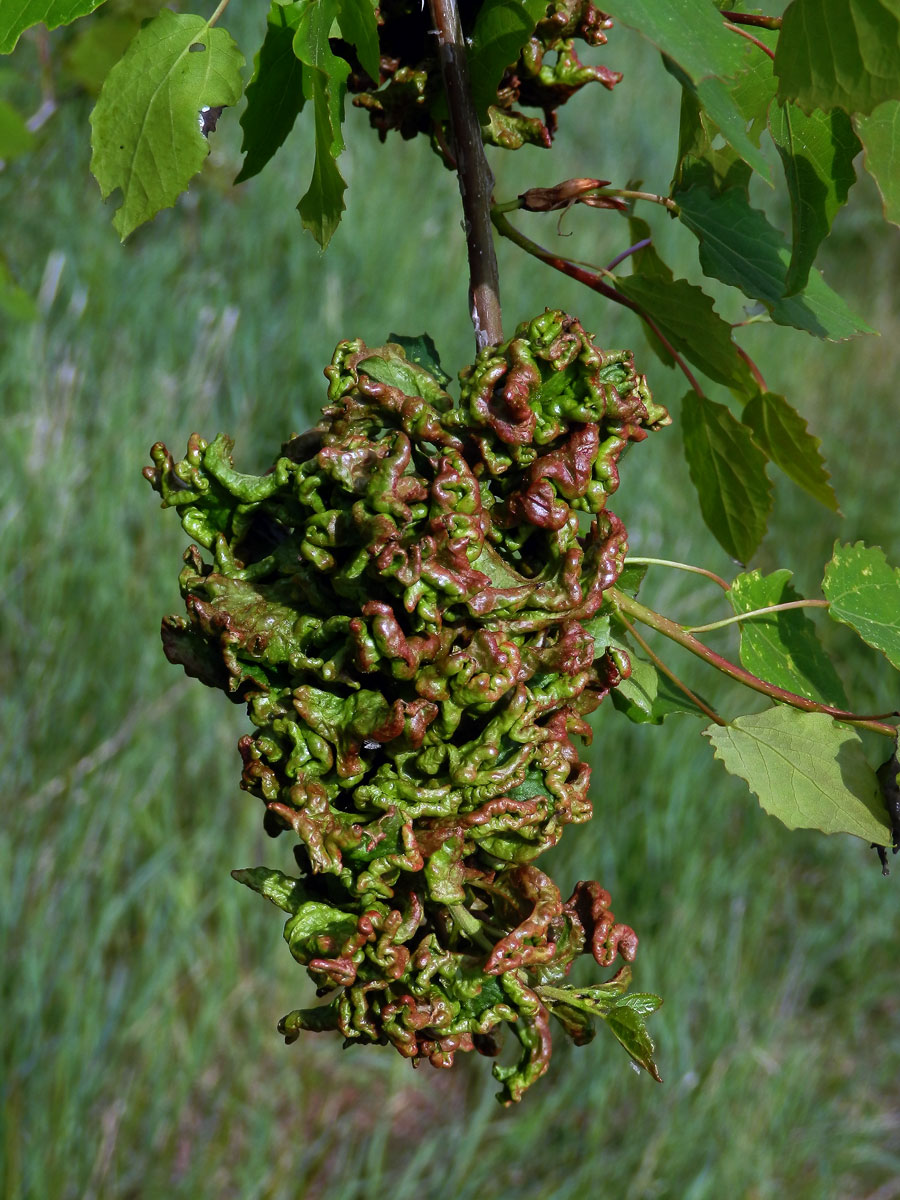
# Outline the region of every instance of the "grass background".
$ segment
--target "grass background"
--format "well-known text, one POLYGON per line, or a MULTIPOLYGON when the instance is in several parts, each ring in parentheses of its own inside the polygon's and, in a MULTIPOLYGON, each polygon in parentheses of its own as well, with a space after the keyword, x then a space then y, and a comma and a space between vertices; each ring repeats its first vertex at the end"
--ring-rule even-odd
MULTIPOLYGON (((3 324, 0 381, 4 454, 0 485, 2 824, 0 831, 1 1190, 6 1197, 304 1197, 337 1200, 431 1196, 567 1198, 900 1197, 900 1110, 896 875, 887 881, 859 841, 784 831, 717 762, 689 717, 639 730, 604 704, 595 719, 594 823, 572 831, 546 862, 563 887, 595 877, 612 891, 616 913, 641 934, 636 982, 666 998, 652 1025, 665 1085, 635 1074, 611 1039, 579 1050, 558 1042, 549 1073, 515 1111, 498 1108, 487 1062, 463 1055, 451 1072, 414 1071, 389 1048, 342 1053, 336 1040, 309 1036, 287 1049, 274 1030, 279 1016, 310 999, 310 987, 280 941, 280 915, 229 879, 232 866, 291 864, 287 841, 264 838, 259 805, 237 789, 242 712, 167 666, 158 643, 159 616, 179 608, 176 579, 186 538, 139 478, 150 443, 161 437, 180 453, 191 430, 232 432, 243 469, 263 469, 286 434, 311 422, 324 397, 323 369, 338 338, 430 330, 452 371, 471 356, 455 181, 420 143, 380 146, 360 113, 350 113, 349 212, 331 250, 323 258, 292 211, 311 170, 311 143, 299 130, 261 178, 232 192, 240 131, 226 113, 202 184, 121 248, 88 171, 88 101, 73 98, 45 125, 37 151, 0 173, 7 263, 38 303, 36 320, 3 324)), ((825 250, 826 274, 882 336, 833 347, 773 326, 748 328, 741 340, 821 435, 845 516, 835 518, 781 482, 772 530, 753 565, 795 567, 800 586, 815 590, 834 538, 875 542, 900 561, 896 492, 897 242, 864 178, 825 250)), ((632 552, 698 561, 725 574, 735 571, 698 521, 677 434, 681 382, 652 358, 632 317, 502 245, 506 327, 551 305, 577 312, 604 345, 632 344, 677 423, 629 454, 615 507, 630 528, 632 552)), ((616 93, 579 97, 563 113, 557 151, 493 157, 498 197, 585 173, 667 189, 677 127, 678 89, 633 35, 617 31, 603 59, 628 73, 616 93)), ((878 659, 836 628, 827 633, 858 709, 896 706, 896 686, 878 659)), ((628 244, 624 223, 612 213, 580 212, 566 217, 564 252, 607 262, 628 244)), ((684 619, 712 615, 715 589, 678 574, 652 575, 644 595, 684 619)), ((691 236, 652 211, 658 242, 681 272, 698 279, 691 236)), ((28 90, 35 48, 24 45, 0 91, 28 90)), ((528 233, 547 243, 556 239, 554 216, 522 218, 528 233)), ((740 301, 722 296, 721 311, 740 320, 740 301)), ((731 633, 714 643, 735 652, 731 633)))

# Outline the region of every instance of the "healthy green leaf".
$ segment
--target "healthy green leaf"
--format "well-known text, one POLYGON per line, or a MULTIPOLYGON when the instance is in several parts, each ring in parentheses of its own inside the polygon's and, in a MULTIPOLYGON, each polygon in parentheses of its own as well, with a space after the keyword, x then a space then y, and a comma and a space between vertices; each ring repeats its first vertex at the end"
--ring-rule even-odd
POLYGON ((442 368, 436 346, 430 335, 426 332, 416 336, 399 335, 394 333, 388 334, 388 342, 400 345, 403 349, 408 360, 416 364, 432 375, 444 387, 451 382, 451 378, 442 368))
POLYGON ((646 1029, 642 1013, 636 1009, 623 1005, 614 1008, 600 1017, 636 1063, 643 1068, 658 1082, 662 1082, 658 1068, 653 1058, 655 1047, 646 1029))
POLYGON ((380 82, 380 51, 375 9, 371 0, 341 0, 338 16, 338 24, 343 38, 356 49, 361 65, 376 85, 380 82))
MULTIPOLYGON (((728 144, 718 145, 721 140, 718 129, 704 111, 693 91, 683 86, 682 91, 677 159, 672 184, 673 195, 694 185, 705 186, 716 193, 731 187, 747 188, 752 172, 750 167, 728 144)), ((671 70, 668 60, 664 58, 665 65, 671 70)))
POLYGON ((609 0, 602 9, 621 23, 638 31, 681 67, 694 82, 713 76, 724 78, 734 77, 747 67, 752 47, 746 41, 727 30, 720 16, 711 4, 698 3, 694 0, 609 0))
POLYGON ((337 228, 346 206, 342 198, 347 186, 332 156, 322 146, 329 133, 323 114, 327 101, 320 100, 321 84, 315 83, 314 88, 316 121, 315 125, 317 146, 313 174, 309 188, 297 205, 304 227, 310 231, 323 250, 327 247, 337 228))
POLYGON ((829 613, 835 620, 848 625, 866 642, 883 653, 896 669, 900 670, 900 569, 891 568, 880 547, 866 547, 861 541, 853 545, 836 542, 832 559, 826 567, 822 590, 830 603, 829 613))
POLYGON ((283 910, 293 915, 297 913, 299 906, 308 899, 301 881, 285 874, 278 869, 261 867, 234 870, 230 873, 234 879, 255 891, 283 910))
POLYGON ((751 138, 747 132, 748 122, 724 80, 717 77, 708 77, 695 84, 683 70, 666 55, 663 60, 668 70, 681 83, 684 93, 692 96, 717 133, 723 137, 738 156, 769 182, 771 178, 769 164, 759 149, 759 136, 751 138))
POLYGON ((659 725, 670 715, 681 713, 707 718, 708 714, 697 706, 648 660, 640 656, 621 638, 612 638, 612 644, 626 652, 631 664, 631 675, 612 690, 610 694, 614 707, 625 715, 634 723, 659 725))
MULTIPOLYGON (((847 699, 841 682, 830 659, 820 643, 813 623, 800 608, 752 618, 741 625, 740 659, 746 669, 772 683, 810 699, 839 708, 847 708, 847 699)), ((765 577, 759 570, 736 576, 728 595, 735 613, 739 614, 803 599, 790 583, 791 571, 779 570, 765 577)))
POLYGON ((806 289, 794 297, 784 298, 786 274, 790 261, 790 252, 780 232, 771 225, 761 211, 751 208, 744 189, 733 187, 714 195, 707 187, 693 186, 676 194, 680 219, 697 237, 700 243, 700 262, 705 273, 738 288, 748 296, 765 303, 775 323, 797 327, 827 340, 842 340, 872 330, 849 310, 843 300, 827 286, 819 273, 812 269, 806 289))
POLYGON ((758 393, 743 410, 741 421, 752 429, 755 441, 771 460, 791 479, 831 511, 838 512, 839 506, 819 449, 820 439, 811 434, 804 419, 782 396, 772 393, 758 393))
POLYGON ((772 502, 772 488, 765 471, 766 457, 753 441, 751 430, 737 420, 725 406, 699 397, 691 390, 683 400, 682 419, 685 453, 692 481, 698 493, 702 515, 707 525, 728 553, 740 562, 747 562, 755 552, 765 533, 772 502))
POLYGON ((530 38, 538 21, 545 15, 547 8, 546 0, 486 0, 479 9, 472 35, 472 42, 469 54, 469 68, 474 103, 482 116, 489 105, 496 102, 497 90, 505 69, 517 59, 522 48, 530 38))
POLYGON ((294 53, 293 42, 304 3, 281 4, 274 0, 268 15, 265 39, 255 59, 253 76, 246 90, 247 104, 240 121, 243 131, 242 150, 246 157, 234 183, 243 182, 259 172, 285 141, 305 103, 303 75, 304 67, 294 53))
MULTIPOLYGON (((636 274, 616 279, 616 289, 639 306, 653 321, 674 348, 713 380, 751 395, 754 388, 752 376, 732 339, 731 326, 716 313, 712 299, 700 288, 683 279, 665 279, 656 274, 649 278, 636 274)), ((654 341, 667 356, 671 365, 675 362, 655 337, 654 341)))
POLYGON ((751 47, 745 40, 729 31, 712 5, 699 4, 694 0, 616 0, 603 9, 624 24, 636 29, 662 51, 668 61, 666 65, 679 79, 685 89, 693 94, 737 153, 766 179, 770 178, 769 164, 747 133, 747 120, 730 92, 729 83, 745 70, 751 60, 751 47))
POLYGON ((865 150, 864 165, 877 184, 882 197, 885 219, 900 226, 900 101, 892 100, 879 105, 869 116, 855 118, 856 129, 865 150))
POLYGON ((0 6, 0 54, 10 53, 15 47, 19 38, 24 31, 40 22, 49 30, 69 24, 79 18, 92 12, 102 4, 105 0, 5 0, 0 6))
POLYGON ((805 286, 820 244, 828 234, 837 211, 846 203, 849 190, 856 180, 853 160, 861 147, 846 113, 840 108, 827 114, 817 111, 807 116, 795 104, 772 105, 769 115, 769 129, 782 161, 791 201, 792 225, 792 252, 785 282, 785 295, 793 295, 805 286))
POLYGON ((849 113, 868 113, 885 100, 900 98, 900 2, 896 0, 793 0, 784 13, 781 33, 776 48, 775 73, 779 80, 778 101, 795 100, 807 113, 817 108, 828 111, 839 106, 849 113))
POLYGON ((122 239, 161 209, 171 205, 202 166, 210 148, 198 125, 198 113, 203 106, 234 105, 240 99, 242 55, 228 33, 220 28, 212 28, 199 16, 178 15, 164 8, 132 41, 123 59, 110 72, 91 117, 93 154, 91 168, 105 198, 119 187, 123 197, 113 222, 122 239))
POLYGON ((615 583, 616 588, 630 596, 636 597, 649 568, 648 564, 627 562, 615 583))
POLYGON ((347 186, 334 162, 344 148, 341 129, 346 82, 350 69, 347 61, 331 52, 329 36, 338 12, 338 0, 309 0, 303 5, 293 42, 294 54, 310 70, 304 74, 304 85, 311 94, 314 103, 316 152, 312 181, 297 206, 305 228, 309 229, 322 248, 326 248, 338 225, 345 207, 343 196, 347 186))
POLYGON ((827 833, 848 833, 879 845, 889 845, 891 837, 876 775, 864 756, 861 740, 855 731, 822 713, 804 713, 781 705, 756 714, 740 717, 727 726, 710 725, 704 732, 728 772, 745 779, 766 812, 782 821, 788 828, 812 828, 827 833))

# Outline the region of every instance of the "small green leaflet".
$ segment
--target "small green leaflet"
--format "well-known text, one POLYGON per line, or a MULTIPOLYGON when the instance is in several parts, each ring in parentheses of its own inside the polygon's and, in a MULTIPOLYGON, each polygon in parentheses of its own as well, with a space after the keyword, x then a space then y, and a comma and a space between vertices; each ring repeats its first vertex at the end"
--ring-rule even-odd
POLYGON ((803 290, 821 242, 827 237, 836 213, 846 203, 850 187, 857 181, 853 161, 861 146, 846 113, 838 108, 829 113, 814 112, 808 117, 795 104, 772 105, 769 115, 769 129, 782 161, 791 202, 792 224, 792 247, 791 258, 785 281, 785 294, 790 295, 803 290))
POLYGON ((635 598, 649 569, 649 564, 627 561, 615 584, 617 589, 635 598))
POLYGON ((776 47, 775 73, 779 80, 778 101, 793 100, 807 113, 817 108, 828 111, 839 106, 849 113, 868 113, 885 100, 900 99, 900 0, 793 0, 784 13, 781 33, 776 47))
POLYGON ((164 8, 157 17, 142 28, 107 78, 91 117, 93 131, 91 168, 105 199, 118 187, 123 200, 112 221, 122 240, 163 208, 171 206, 203 164, 210 148, 198 125, 198 112, 204 106, 235 105, 242 94, 241 69, 244 59, 228 33, 193 15, 178 15, 164 8))
POLYGON ((853 545, 836 542, 832 558, 826 567, 822 591, 830 603, 829 613, 832 618, 851 627, 868 644, 883 653, 896 669, 900 670, 900 570, 889 565, 880 547, 866 547, 861 541, 853 545))
POLYGON ((865 150, 864 166, 874 179, 882 196, 885 219, 900 226, 900 101, 892 100, 879 105, 869 116, 855 118, 856 129, 865 150))
POLYGON ((522 48, 530 38, 537 24, 545 15, 548 7, 546 0, 486 0, 479 9, 474 26, 468 58, 473 99, 479 115, 484 119, 487 107, 496 103, 498 86, 507 67, 516 61, 522 48))
POLYGON ((742 422, 753 431, 754 440, 767 455, 788 477, 831 511, 839 512, 839 506, 819 449, 820 440, 809 432, 806 422, 784 397, 773 393, 758 393, 743 409, 742 422))
POLYGON ((425 333, 415 336, 400 335, 393 333, 388 334, 388 342, 401 346, 408 360, 415 363, 431 374, 443 388, 451 382, 451 377, 443 370, 435 343, 429 334, 425 333))
POLYGON ((615 708, 635 723, 659 725, 670 715, 682 713, 708 718, 708 714, 698 707, 649 661, 637 655, 632 648, 615 637, 611 643, 628 654, 632 670, 631 676, 612 689, 610 697, 615 708))
POLYGON ((302 3, 279 4, 274 0, 268 15, 265 39, 255 59, 253 76, 246 90, 247 105, 240 120, 243 131, 242 150, 245 154, 244 163, 234 183, 240 183, 254 176, 262 169, 284 142, 304 105, 303 66, 294 53, 293 40, 303 7, 302 3))
POLYGON ((3 0, 0 4, 0 54, 8 54, 14 49, 21 34, 35 24, 43 23, 49 31, 63 25, 67 25, 79 18, 92 12, 102 4, 105 0, 3 0))
POLYGON ((728 772, 743 778, 757 796, 763 809, 791 829, 809 828, 828 833, 847 833, 880 845, 890 845, 891 834, 875 772, 865 759, 860 738, 854 730, 821 713, 805 713, 780 705, 757 714, 740 717, 726 726, 711 725, 704 732, 728 772))
POLYGON ((747 120, 730 92, 730 85, 752 60, 750 44, 727 30, 723 21, 713 6, 692 0, 615 0, 603 9, 624 24, 637 30, 661 50, 679 70, 674 72, 685 89, 693 94, 737 153, 765 179, 770 179, 769 165, 747 133, 747 120))
MULTIPOLYGON (((750 370, 739 356, 731 334, 731 326, 715 312, 712 299, 700 288, 683 279, 646 278, 639 274, 616 279, 615 289, 634 302, 653 322, 675 349, 709 377, 717 382, 748 394, 752 393, 754 386, 750 370)), ((650 344, 669 366, 674 364, 672 357, 648 327, 650 344)))
POLYGON ((749 428, 739 422, 725 406, 699 397, 691 390, 683 399, 682 422, 685 453, 691 478, 697 491, 704 520, 725 550, 739 562, 746 563, 755 552, 765 533, 772 502, 772 489, 765 470, 767 458, 754 442, 749 428))
POLYGON ((303 5, 293 43, 295 56, 310 70, 304 73, 304 86, 309 88, 314 103, 316 152, 312 179, 309 188, 297 205, 303 223, 324 250, 339 224, 345 205, 342 197, 347 186, 334 162, 344 148, 341 131, 346 82, 350 69, 348 62, 332 53, 328 40, 332 26, 338 15, 338 0, 308 0, 303 5))
MULTIPOLYGON (((651 243, 630 257, 634 274, 616 279, 616 289, 634 301, 649 316, 674 348, 713 380, 751 395, 755 387, 748 367, 737 351, 730 325, 715 312, 712 299, 698 287, 683 279, 675 280, 672 271, 659 256, 651 243)), ((631 216, 629 220, 629 232, 633 245, 652 237, 650 227, 644 220, 631 216)), ((666 365, 674 366, 675 360, 645 321, 644 328, 650 346, 666 365)))
MULTIPOLYGON (((747 131, 748 121, 738 106, 729 86, 721 78, 707 77, 695 85, 688 74, 675 62, 665 54, 663 59, 665 67, 681 84, 684 94, 692 96, 701 110, 714 125, 717 131, 728 143, 736 154, 770 183, 772 178, 769 165, 759 148, 759 136, 751 138, 747 131)), ((750 126, 758 125, 765 110, 750 126)))
POLYGON ((764 302, 775 323, 797 327, 826 340, 842 340, 872 330, 849 310, 843 300, 826 285, 819 272, 811 269, 807 286, 799 295, 785 298, 785 283, 791 254, 780 232, 772 226, 762 212, 751 207, 745 190, 735 186, 715 195, 707 187, 693 186, 676 194, 680 219, 698 238, 701 265, 705 273, 737 287, 749 297, 764 302))
POLYGON ((342 37, 355 48, 361 65, 376 85, 380 82, 380 50, 375 8, 371 0, 341 0, 337 18, 342 37))
POLYGON ((662 1079, 654 1059, 655 1048, 652 1040, 647 1032, 642 1013, 623 1004, 612 1009, 601 1018, 632 1059, 649 1073, 656 1081, 661 1083, 662 1079))
MULTIPOLYGON (((706 186, 716 193, 731 187, 747 188, 752 170, 728 144, 714 148, 714 143, 720 139, 718 129, 702 108, 692 91, 682 88, 677 158, 672 184, 673 194, 695 185, 706 186)), ((664 56, 664 65, 671 70, 669 62, 664 56)))
MULTIPOLYGON (((752 618, 741 624, 740 659, 746 669, 769 682, 810 699, 839 708, 846 708, 847 700, 843 687, 831 661, 820 643, 813 623, 800 608, 752 618)), ((764 577, 759 570, 736 576, 728 595, 735 613, 739 614, 803 599, 790 584, 791 572, 783 569, 764 577)))
POLYGON ((258 867, 234 870, 230 873, 234 879, 255 891, 283 910, 293 915, 307 898, 302 882, 274 868, 258 867))

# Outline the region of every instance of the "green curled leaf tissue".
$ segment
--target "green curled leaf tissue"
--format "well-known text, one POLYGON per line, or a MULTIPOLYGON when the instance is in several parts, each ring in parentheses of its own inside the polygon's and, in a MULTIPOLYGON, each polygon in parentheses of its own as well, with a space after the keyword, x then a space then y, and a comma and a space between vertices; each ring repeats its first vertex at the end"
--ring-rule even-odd
POLYGON ((591 738, 586 718, 630 673, 629 657, 611 643, 603 596, 623 571, 627 531, 608 507, 625 450, 669 421, 626 352, 602 351, 574 318, 548 309, 461 372, 458 404, 438 377, 407 357, 399 343, 370 348, 359 340, 340 343, 327 369, 327 404, 316 427, 285 442, 269 471, 258 478, 235 469, 230 439, 192 436, 180 462, 157 442, 145 475, 192 539, 179 580, 188 616, 165 618, 162 633, 167 658, 247 708, 254 731, 241 738, 242 786, 263 802, 266 832, 293 837, 296 876, 260 866, 233 875, 286 912, 285 941, 316 986, 321 1004, 284 1015, 279 1028, 289 1042, 307 1031, 336 1031, 348 1046, 388 1043, 410 1060, 449 1068, 460 1051, 499 1055, 504 1033, 517 1039, 518 1059, 493 1068, 505 1103, 516 1101, 549 1067, 552 1017, 578 1045, 592 1040, 599 1020, 640 1065, 659 1078, 644 1019, 661 1001, 628 989, 638 938, 616 918, 601 882, 580 881, 567 899, 537 862, 569 826, 592 817, 591 769, 579 756, 579 742, 591 738), (583 988, 566 983, 571 964, 583 954, 613 974, 583 988))

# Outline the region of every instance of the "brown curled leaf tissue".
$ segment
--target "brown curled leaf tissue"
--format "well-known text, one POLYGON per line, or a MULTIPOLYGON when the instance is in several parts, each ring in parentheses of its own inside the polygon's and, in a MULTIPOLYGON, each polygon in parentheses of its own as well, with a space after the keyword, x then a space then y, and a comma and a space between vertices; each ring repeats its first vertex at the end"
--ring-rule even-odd
POLYGON ((255 731, 241 739, 242 786, 264 802, 266 831, 295 838, 296 877, 262 866, 233 874, 287 913, 284 938, 317 987, 320 1004, 288 1013, 278 1027, 289 1042, 305 1031, 339 1030, 345 1045, 390 1043, 406 1058, 448 1068, 460 1050, 499 1055, 505 1030, 518 1039, 518 1059, 493 1065, 503 1102, 516 1101, 549 1066, 552 1017, 578 1045, 593 1038, 595 1019, 606 1025, 635 1061, 659 1078, 643 1018, 661 1003, 655 996, 627 991, 638 938, 611 911, 610 895, 596 882, 579 882, 568 899, 535 863, 569 825, 591 818, 590 767, 579 758, 578 740, 591 738, 587 717, 631 670, 625 654, 610 645, 604 594, 621 572, 627 546, 625 528, 607 508, 624 450, 668 421, 626 352, 601 351, 576 319, 548 310, 461 372, 460 403, 453 403, 438 364, 421 365, 397 343, 369 349, 361 340, 341 342, 328 369, 328 403, 316 428, 287 441, 269 472, 259 478, 235 470, 230 439, 193 437, 179 463, 157 442, 145 475, 192 539, 179 580, 188 615, 163 620, 165 654, 188 673, 246 705, 255 731), (566 982, 571 965, 583 953, 615 974, 581 988, 566 982))

